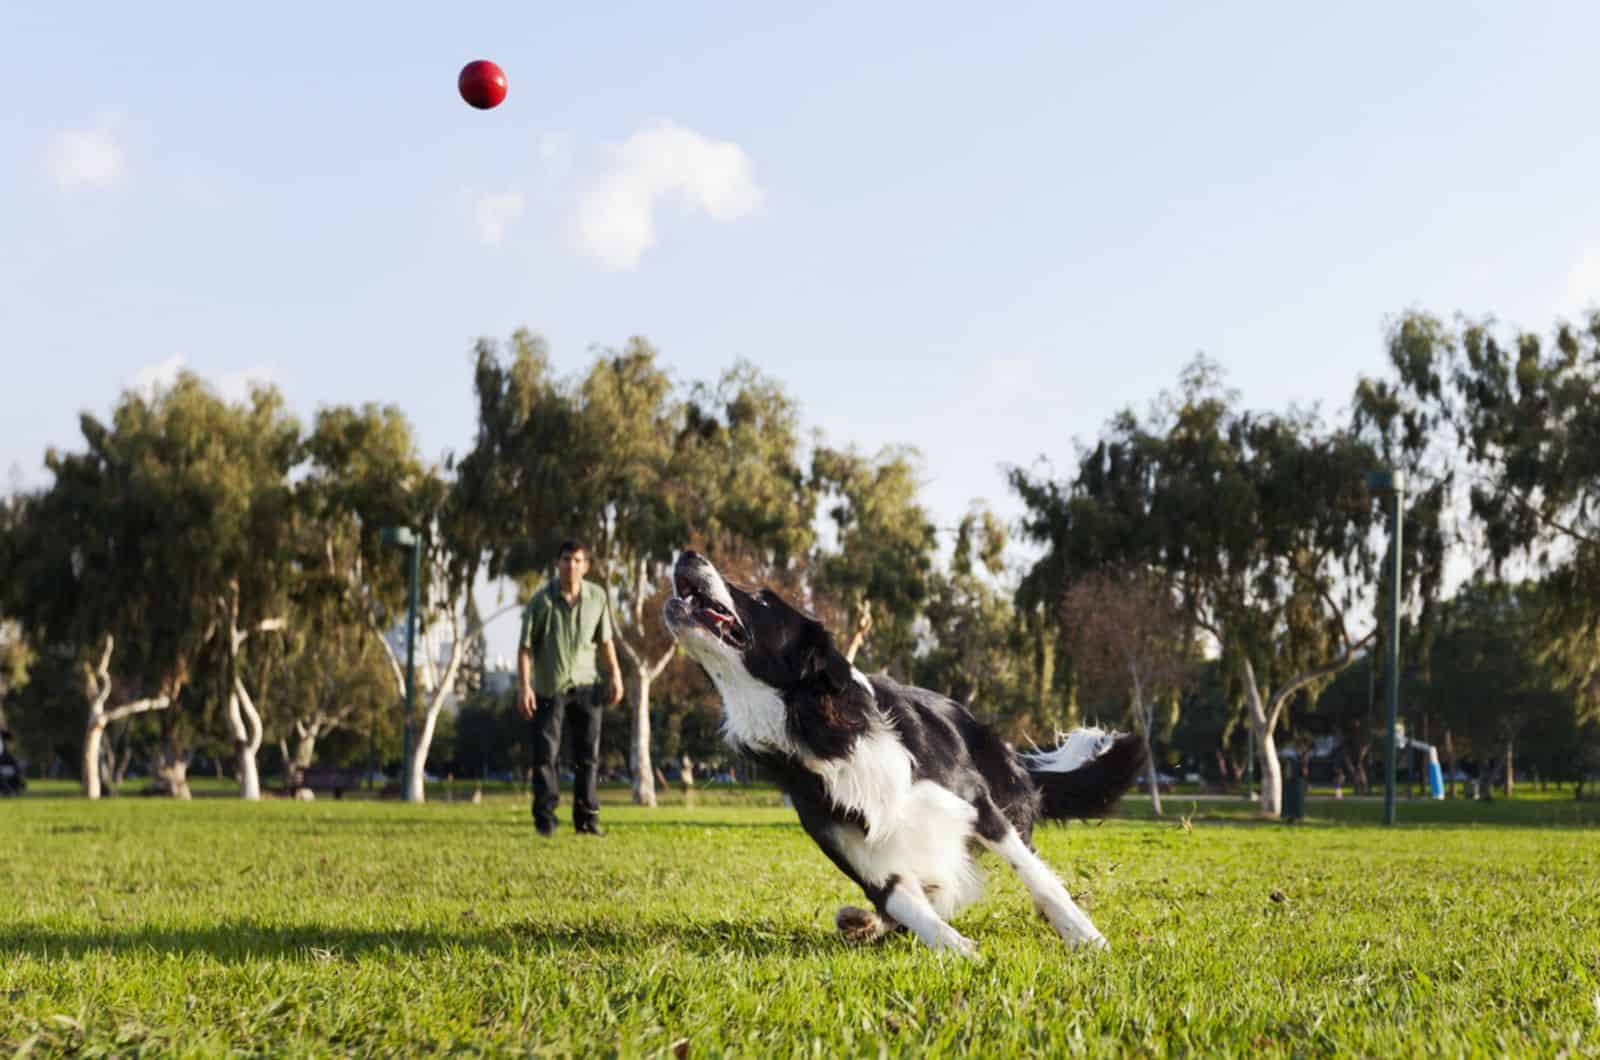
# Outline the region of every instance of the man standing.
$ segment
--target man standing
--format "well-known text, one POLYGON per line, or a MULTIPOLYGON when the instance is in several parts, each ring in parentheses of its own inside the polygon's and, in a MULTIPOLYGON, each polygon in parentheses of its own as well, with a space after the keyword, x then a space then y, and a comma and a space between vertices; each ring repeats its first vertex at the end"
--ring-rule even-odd
POLYGON ((555 833, 559 801, 558 768, 564 719, 571 716, 574 769, 574 829, 580 834, 602 836, 598 823, 597 771, 603 707, 621 702, 624 687, 614 648, 605 592, 599 585, 583 580, 590 564, 586 547, 571 539, 560 546, 557 575, 534 594, 523 611, 518 662, 520 680, 519 713, 534 724, 534 794, 532 810, 538 834, 549 838, 555 833), (603 691, 596 667, 596 646, 602 646, 609 669, 609 688, 603 691))

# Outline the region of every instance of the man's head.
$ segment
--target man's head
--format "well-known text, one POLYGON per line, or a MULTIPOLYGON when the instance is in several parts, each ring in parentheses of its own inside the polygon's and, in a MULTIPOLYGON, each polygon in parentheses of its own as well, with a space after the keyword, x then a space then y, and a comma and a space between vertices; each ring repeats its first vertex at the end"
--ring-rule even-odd
POLYGON ((570 539, 562 542, 558 555, 557 567, 559 580, 564 589, 570 591, 576 588, 581 582, 589 567, 589 554, 587 548, 580 542, 570 539))

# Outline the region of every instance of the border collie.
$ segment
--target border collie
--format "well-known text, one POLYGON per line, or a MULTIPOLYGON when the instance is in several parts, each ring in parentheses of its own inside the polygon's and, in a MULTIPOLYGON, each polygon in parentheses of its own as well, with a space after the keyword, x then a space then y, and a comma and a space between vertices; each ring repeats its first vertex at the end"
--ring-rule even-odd
POLYGON ((1019 754, 959 704, 935 693, 860 673, 837 651, 822 624, 767 589, 752 593, 728 583, 705 557, 685 550, 674 565, 674 594, 665 607, 667 629, 712 679, 723 699, 725 741, 766 768, 790 798, 806 831, 836 866, 863 890, 874 908, 841 907, 835 922, 842 935, 853 941, 873 941, 903 926, 934 950, 975 954, 974 944, 949 925, 948 918, 979 896, 982 880, 972 857, 979 846, 993 851, 1018 874, 1041 915, 1070 946, 1106 947, 1106 941, 1031 845, 1036 820, 1104 816, 1134 781, 1144 761, 1137 738, 1079 728, 1051 752, 1019 754))

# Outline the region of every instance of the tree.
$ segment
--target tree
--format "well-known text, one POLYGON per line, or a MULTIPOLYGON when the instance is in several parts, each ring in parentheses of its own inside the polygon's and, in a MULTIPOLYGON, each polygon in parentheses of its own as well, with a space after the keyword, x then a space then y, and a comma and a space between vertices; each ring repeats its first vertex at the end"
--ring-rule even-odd
MULTIPOLYGON (((229 405, 187 372, 169 388, 122 395, 109 426, 86 414, 80 421, 86 449, 77 453, 48 452, 46 462, 56 481, 29 502, 17 540, 20 563, 12 593, 15 611, 38 642, 73 646, 82 656, 90 708, 86 724, 84 784, 91 797, 99 796, 98 741, 117 709, 108 705, 114 691, 163 711, 181 701, 203 706, 204 698, 181 695, 203 663, 221 621, 220 605, 237 586, 240 621, 255 622, 270 602, 253 591, 272 579, 256 576, 276 560, 277 529, 298 430, 275 391, 258 387, 247 404, 229 405), (113 653, 123 679, 112 678, 113 653)), ((190 730, 175 717, 165 728, 164 752, 157 768, 174 794, 184 793, 190 730)))
POLYGON ((928 577, 928 597, 921 609, 928 630, 916 656, 912 678, 917 684, 937 690, 967 705, 1018 740, 1029 732, 1032 675, 1028 665, 1026 636, 1008 594, 993 583, 1004 571, 1005 528, 990 509, 976 503, 959 524, 947 571, 936 570, 928 577))
MULTIPOLYGON (((359 408, 337 407, 320 412, 308 444, 310 463, 301 488, 308 536, 317 550, 304 561, 319 574, 308 589, 307 605, 329 609, 324 622, 337 623, 341 616, 364 627, 372 645, 385 659, 397 702, 405 696, 406 674, 398 646, 387 634, 405 621, 408 578, 404 554, 380 541, 383 527, 410 527, 418 538, 420 580, 417 636, 422 701, 410 759, 403 764, 403 791, 406 801, 423 802, 425 766, 441 712, 452 697, 458 672, 482 626, 511 608, 506 607, 475 622, 462 613, 483 563, 485 527, 505 514, 491 505, 475 505, 480 481, 424 464, 417 451, 409 423, 396 407, 369 405, 359 408)), ((362 666, 359 654, 351 654, 348 661, 362 666)))
POLYGON ((682 541, 687 524, 678 505, 690 499, 668 487, 686 473, 675 442, 682 416, 670 376, 657 364, 656 351, 642 338, 634 337, 620 351, 606 351, 593 362, 579 389, 587 451, 578 454, 583 466, 577 478, 590 500, 582 506, 599 521, 594 531, 595 568, 607 588, 619 653, 632 670, 629 755, 632 766, 634 802, 647 806, 656 805, 655 774, 651 741, 651 696, 653 685, 675 655, 675 646, 661 630, 659 589, 662 568, 682 541))
POLYGON ((1155 815, 1162 813, 1153 744, 1158 708, 1164 702, 1175 708, 1186 679, 1190 654, 1189 635, 1191 627, 1170 588, 1148 572, 1126 573, 1095 571, 1073 584, 1062 601, 1063 625, 1069 632, 1074 660, 1086 689, 1085 701, 1128 705, 1144 744, 1148 783, 1155 815))
POLYGON ((1407 313, 1391 327, 1390 352, 1396 399, 1427 411, 1450 430, 1456 448, 1466 459, 1470 509, 1482 536, 1487 559, 1499 571, 1509 560, 1522 559, 1544 574, 1546 583, 1535 618, 1540 656, 1553 667, 1563 685, 1573 690, 1577 724, 1600 715, 1600 444, 1600 310, 1580 326, 1557 324, 1551 343, 1532 333, 1502 335, 1491 319, 1459 319, 1453 328, 1427 313, 1407 313))
POLYGON ((1541 729, 1561 728, 1570 733, 1576 715, 1573 690, 1562 685, 1562 675, 1541 662, 1537 630, 1531 618, 1547 606, 1541 599, 1545 589, 1534 583, 1512 585, 1480 579, 1466 585, 1442 606, 1427 694, 1442 721, 1448 724, 1462 753, 1477 760, 1485 778, 1501 775, 1506 795, 1512 794, 1517 749, 1522 740, 1541 729))
POLYGON ((1041 567, 1069 578, 1107 566, 1146 569, 1173 586, 1188 619, 1216 641, 1228 680, 1242 693, 1256 740, 1262 776, 1261 809, 1271 817, 1281 812, 1281 779, 1275 737, 1290 702, 1303 692, 1311 693, 1355 660, 1373 632, 1357 637, 1349 629, 1362 590, 1376 575, 1376 510, 1363 482, 1377 455, 1350 429, 1325 429, 1313 412, 1251 413, 1238 410, 1215 365, 1199 358, 1185 370, 1178 395, 1164 399, 1144 422, 1128 411, 1114 418, 1095 448, 1084 455, 1072 483, 1045 490, 1025 477, 1024 503, 1053 505, 1053 511, 1035 512, 1029 525, 1053 530, 1041 567))
POLYGON ((508 359, 490 342, 479 343, 476 379, 480 426, 475 446, 457 465, 460 520, 482 541, 490 573, 519 576, 529 591, 545 579, 563 538, 583 539, 590 549, 594 571, 607 590, 620 654, 632 670, 630 756, 634 765, 634 799, 643 805, 655 804, 649 717, 651 684, 672 658, 670 649, 645 644, 655 612, 647 612, 658 567, 668 559, 685 532, 670 489, 677 422, 670 377, 657 366, 655 351, 642 339, 632 339, 623 350, 601 353, 578 385, 564 384, 552 376, 544 342, 523 330, 513 335, 508 359))
POLYGON ((816 490, 825 500, 834 531, 834 547, 820 552, 815 562, 817 588, 838 598, 851 621, 851 633, 844 653, 851 662, 874 628, 882 649, 875 654, 884 664, 892 659, 907 665, 914 647, 914 625, 928 593, 936 541, 935 527, 917 498, 916 451, 905 447, 888 447, 869 460, 852 449, 840 450, 820 445, 812 455, 812 479, 816 490))

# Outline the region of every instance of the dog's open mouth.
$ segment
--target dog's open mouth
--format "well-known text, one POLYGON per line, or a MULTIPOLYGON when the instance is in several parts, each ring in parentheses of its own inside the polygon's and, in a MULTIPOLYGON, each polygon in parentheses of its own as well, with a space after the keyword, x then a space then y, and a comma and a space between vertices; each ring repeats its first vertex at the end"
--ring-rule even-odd
POLYGON ((726 606, 679 574, 673 581, 677 596, 669 603, 669 616, 680 619, 686 618, 702 627, 726 644, 741 651, 750 645, 750 636, 743 622, 726 606))

